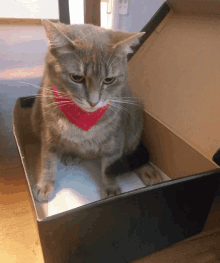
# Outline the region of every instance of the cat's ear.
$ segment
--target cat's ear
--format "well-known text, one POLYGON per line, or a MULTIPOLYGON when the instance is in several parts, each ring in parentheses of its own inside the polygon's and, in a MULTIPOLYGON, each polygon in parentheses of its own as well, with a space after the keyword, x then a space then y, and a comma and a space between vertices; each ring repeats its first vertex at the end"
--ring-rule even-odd
POLYGON ((113 31, 111 37, 110 36, 112 48, 115 49, 121 49, 126 53, 133 53, 133 51, 131 48, 131 47, 139 44, 139 39, 146 33, 144 32, 138 33, 134 33, 118 31, 113 31))
POLYGON ((49 44, 50 48, 58 48, 63 47, 69 44, 73 45, 74 47, 75 43, 74 40, 72 40, 67 36, 65 32, 68 30, 67 26, 64 24, 59 23, 57 24, 53 23, 48 20, 44 19, 41 20, 41 21, 45 29, 47 37, 49 41, 49 44))

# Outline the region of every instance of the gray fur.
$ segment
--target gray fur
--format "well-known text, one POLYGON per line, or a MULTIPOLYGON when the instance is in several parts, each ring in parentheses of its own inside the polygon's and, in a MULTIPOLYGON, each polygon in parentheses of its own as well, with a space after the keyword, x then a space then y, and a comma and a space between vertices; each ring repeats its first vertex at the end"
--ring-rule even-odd
POLYGON ((70 157, 80 159, 102 157, 102 168, 103 196, 106 197, 120 193, 120 189, 117 185, 114 178, 105 175, 105 170, 109 164, 120 158, 123 153, 130 152, 136 148, 140 141, 143 125, 142 107, 127 85, 127 54, 131 51, 130 47, 137 43, 137 39, 143 34, 116 32, 91 25, 75 25, 67 26, 63 24, 53 24, 49 21, 43 20, 43 21, 49 41, 49 48, 46 56, 43 80, 34 105, 32 115, 33 130, 41 137, 41 167, 37 183, 34 187, 34 195, 37 200, 42 202, 47 201, 52 194, 56 175, 56 167, 60 158, 66 165, 70 157), (82 130, 73 124, 64 116, 55 103, 51 87, 54 84, 58 90, 64 94, 71 96, 76 103, 82 108, 88 111, 93 111, 110 103, 110 105, 106 112, 99 122, 88 131, 82 130), (74 83, 69 76, 70 72, 76 75, 81 75, 85 77, 85 83, 74 83), (117 80, 112 84, 108 86, 103 84, 103 80, 114 76, 117 80))

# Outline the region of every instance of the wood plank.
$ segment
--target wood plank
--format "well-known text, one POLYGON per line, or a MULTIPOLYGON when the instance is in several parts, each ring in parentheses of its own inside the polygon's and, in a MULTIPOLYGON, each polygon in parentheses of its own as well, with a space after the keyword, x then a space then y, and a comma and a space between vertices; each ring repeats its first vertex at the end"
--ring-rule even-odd
POLYGON ((162 263, 160 262, 167 263, 220 263, 220 229, 215 229, 214 231, 204 232, 192 238, 185 240, 167 248, 159 251, 140 259, 133 261, 133 263, 162 263))
POLYGON ((98 26, 102 25, 101 24, 100 17, 100 13, 101 9, 100 0, 84 0, 84 22, 88 24, 92 24, 98 26))
POLYGON ((22 166, 6 165, 2 162, 0 168, 0 212, 0 256, 1 262, 14 263, 21 263, 25 262, 42 263, 44 262, 37 227, 32 208, 31 201, 23 170, 22 166))

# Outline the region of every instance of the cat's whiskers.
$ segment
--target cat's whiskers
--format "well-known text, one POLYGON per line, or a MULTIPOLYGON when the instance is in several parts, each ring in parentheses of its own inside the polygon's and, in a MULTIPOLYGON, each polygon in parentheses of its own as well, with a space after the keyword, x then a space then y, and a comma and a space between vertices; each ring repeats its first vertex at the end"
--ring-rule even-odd
POLYGON ((44 97, 49 98, 54 98, 54 96, 50 95, 52 96, 44 95, 35 94, 31 96, 28 97, 33 97, 46 98, 44 97))
POLYGON ((107 63, 107 67, 109 67, 109 64, 111 59, 114 54, 115 50, 113 49, 112 53, 110 55, 107 63))
MULTIPOLYGON (((119 63, 120 65, 120 61, 118 61, 118 62, 112 65, 112 67, 114 67, 118 65, 119 63)), ((112 63, 111 62, 111 64, 112 64, 112 63)))
POLYGON ((141 104, 138 104, 131 101, 119 100, 112 100, 110 101, 116 102, 122 104, 128 104, 137 106, 141 107, 141 104))
POLYGON ((47 113, 51 114, 51 110, 53 110, 53 111, 57 109, 58 105, 56 104, 52 104, 54 105, 48 105, 44 106, 44 112, 47 113))
POLYGON ((51 108, 44 108, 44 112, 49 114, 50 115, 51 114, 51 110, 55 110, 57 108, 56 105, 52 105, 54 106, 51 106, 51 108))
POLYGON ((116 102, 120 104, 128 104, 133 105, 140 106, 140 104, 135 103, 131 101, 123 101, 113 100, 111 101, 116 102))
MULTIPOLYGON (((111 128, 117 129, 120 128, 113 123, 111 123, 111 128)), ((114 114, 115 112, 114 108, 112 108, 110 107, 114 105, 109 105, 109 109, 113 111, 114 114)))
MULTIPOLYGON (((59 101, 59 104, 65 105, 72 104, 72 101, 59 101)), ((54 102, 50 103, 46 105, 43 106, 45 107, 49 107, 53 105, 58 105, 58 103, 57 102, 54 102)))
MULTIPOLYGON (((64 96, 69 98, 71 97, 67 95, 62 92, 58 91, 56 91, 50 89, 46 91, 49 91, 49 94, 51 92, 52 97, 54 97, 54 93, 56 93, 56 95, 60 96, 64 96)), ((74 101, 75 101, 80 104, 81 104, 81 101, 79 99, 72 95, 74 98, 73 102, 74 101)), ((46 88, 44 87, 43 87, 44 89, 46 88)))
MULTIPOLYGON (((49 93, 49 95, 44 93, 43 94, 39 94, 37 93, 33 95, 29 96, 30 97, 34 97, 49 98, 54 98, 54 93, 59 96, 65 96, 69 97, 67 95, 62 92, 58 91, 55 91, 53 90, 49 87, 43 87, 42 85, 41 89, 42 88, 47 92, 45 93, 49 93)), ((21 81, 18 81, 21 83, 34 86, 35 88, 39 88, 41 86, 34 85, 34 84, 21 81)), ((75 97, 74 96, 74 100, 79 104, 81 104, 81 101, 75 97)), ((72 104, 72 101, 71 102, 72 104)))
POLYGON ((33 95, 31 95, 26 98, 23 98, 23 100, 26 100, 30 98, 30 97, 37 98, 35 97, 42 98, 46 98, 44 97, 49 98, 54 98, 54 96, 50 96, 46 95, 45 97, 45 95, 35 94, 33 95))
POLYGON ((111 99, 120 100, 124 101, 127 100, 140 103, 140 101, 143 101, 143 98, 140 98, 139 95, 137 99, 137 97, 130 97, 132 96, 128 97, 123 97, 125 96, 121 97, 111 97, 111 99))
POLYGON ((30 85, 38 89, 41 87, 42 88, 47 91, 48 91, 52 93, 54 93, 54 92, 58 94, 61 94, 66 95, 60 91, 55 91, 50 88, 52 87, 46 87, 38 85, 34 85, 34 84, 21 81, 17 81, 19 82, 27 85, 30 85))
POLYGON ((73 102, 75 102, 81 105, 82 105, 82 101, 79 99, 75 97, 74 98, 73 102))
POLYGON ((138 100, 126 99, 112 99, 111 97, 111 101, 122 102, 127 102, 125 103, 130 102, 140 104, 138 100))
POLYGON ((109 105, 114 107, 120 110, 120 111, 124 113, 129 117, 129 113, 125 107, 117 105, 118 104, 110 103, 109 105))
MULTIPOLYGON (((125 97, 124 96, 119 98, 122 99, 127 98, 125 99, 129 98, 128 99, 130 98, 134 100, 136 100, 138 99, 131 96, 125 97)), ((118 97, 110 97, 113 99, 118 99, 118 97)))
POLYGON ((78 63, 79 62, 79 64, 83 67, 84 67, 83 61, 80 58, 75 52, 72 53, 78 58, 78 60, 75 60, 78 63), (78 61, 79 60, 79 61, 78 61))
MULTIPOLYGON (((62 101, 58 101, 60 102, 58 103, 63 105, 64 104, 73 104, 71 103, 78 102, 80 105, 81 103, 82 102, 78 99, 74 97, 74 100, 68 100, 70 99, 65 100, 65 97, 62 101)), ((57 102, 53 102, 49 104, 46 105, 57 104, 57 102)))
POLYGON ((116 59, 119 58, 119 55, 117 55, 108 66, 108 69, 116 59))
POLYGON ((40 86, 32 84, 33 83, 28 83, 21 81, 17 81, 24 84, 30 85, 36 88, 39 88, 40 86))
MULTIPOLYGON (((30 85, 38 89, 41 87, 38 85, 33 85, 35 84, 20 81, 18 82, 25 84, 30 85)), ((54 92, 58 93, 62 93, 63 92, 57 91, 53 91, 51 88, 47 87, 42 87, 43 89, 48 91, 52 93, 54 92)))
POLYGON ((54 94, 54 93, 58 95, 59 96, 64 95, 62 96, 66 96, 63 92, 52 90, 51 88, 47 87, 42 87, 44 91, 48 92, 49 93, 54 94))

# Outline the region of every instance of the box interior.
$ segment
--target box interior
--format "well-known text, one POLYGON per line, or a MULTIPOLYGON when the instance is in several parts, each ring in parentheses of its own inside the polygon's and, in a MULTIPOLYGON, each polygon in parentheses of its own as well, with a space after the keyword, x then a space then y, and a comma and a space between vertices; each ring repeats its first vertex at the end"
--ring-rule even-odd
MULTIPOLYGON (((145 111, 145 121, 144 134, 145 142, 151 154, 151 162, 164 173, 164 180, 174 179, 217 169, 218 167, 212 160, 213 155, 220 145, 219 125, 220 97, 219 90, 220 78, 218 71, 220 67, 220 18, 205 14, 192 14, 175 12, 171 11, 139 49, 129 62, 129 85, 143 100, 145 111)), ((41 205, 34 201, 37 219, 41 220, 52 215, 100 200, 98 191, 100 179, 100 168, 99 161, 87 162, 75 167, 65 167, 60 164, 58 166, 57 180, 53 202, 41 205)), ((39 148, 40 143, 31 131, 30 124, 30 109, 21 109, 18 100, 14 112, 14 131, 30 189, 35 180, 36 170, 38 166, 39 148)), ((118 178, 122 191, 125 192, 143 187, 144 185, 136 174, 132 173, 118 178)))
MULTIPOLYGON (((47 203, 42 204, 34 200, 31 189, 33 185, 37 181, 36 176, 38 170, 40 158, 40 142, 31 129, 30 118, 31 108, 21 108, 19 99, 16 103, 13 114, 14 133, 18 146, 30 191, 34 205, 36 216, 39 221, 47 217, 73 209, 94 202, 101 200, 100 194, 101 182, 101 169, 100 160, 91 160, 93 161, 86 160, 75 166, 65 166, 61 163, 58 164, 56 178, 55 189, 51 200, 47 203)), ((138 176, 136 173, 129 173, 117 177, 117 181, 121 188, 123 193, 145 187, 145 185, 138 176)), ((161 172, 161 175, 164 181, 170 180, 167 176, 161 172)))

